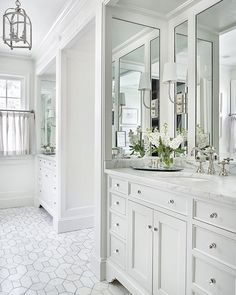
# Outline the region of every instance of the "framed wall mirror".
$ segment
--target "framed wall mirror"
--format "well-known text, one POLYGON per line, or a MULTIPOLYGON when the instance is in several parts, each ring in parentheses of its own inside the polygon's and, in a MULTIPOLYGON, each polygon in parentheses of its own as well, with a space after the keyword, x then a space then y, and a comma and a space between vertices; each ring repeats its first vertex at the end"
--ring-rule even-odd
POLYGON ((236 2, 229 0, 223 0, 197 15, 197 39, 196 43, 197 49, 197 103, 196 107, 197 109, 196 116, 197 122, 196 131, 198 144, 203 146, 209 143, 213 145, 217 150, 222 158, 230 157, 236 158, 236 45, 235 41, 236 37, 236 24, 235 20, 236 2))
POLYGON ((41 146, 41 152, 49 154, 54 154, 56 149, 56 62, 57 61, 53 60, 44 72, 44 73, 39 76, 40 84, 40 109, 41 107, 40 115, 41 113, 40 120, 40 124, 41 146))
MULTIPOLYGON (((176 82, 175 93, 176 97, 175 112, 174 110, 175 133, 180 132, 188 132, 188 21, 185 22, 177 26, 174 31, 175 37, 175 55, 174 59, 177 66, 177 73, 178 81, 176 82)), ((183 144, 184 148, 188 146, 187 139, 183 144)))
POLYGON ((112 146, 113 150, 119 149, 120 154, 128 158, 131 154, 129 137, 130 131, 134 134, 141 134, 140 140, 142 140, 142 131, 151 128, 159 128, 159 123, 160 95, 159 91, 160 79, 160 36, 159 29, 153 28, 138 24, 114 18, 112 20, 112 146), (126 147, 117 147, 117 135, 124 131, 126 135, 126 147))

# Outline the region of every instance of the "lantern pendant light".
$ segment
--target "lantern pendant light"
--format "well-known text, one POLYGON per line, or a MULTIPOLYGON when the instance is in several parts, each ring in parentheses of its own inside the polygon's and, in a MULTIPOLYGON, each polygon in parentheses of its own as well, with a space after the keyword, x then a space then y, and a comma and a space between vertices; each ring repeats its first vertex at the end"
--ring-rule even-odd
POLYGON ((32 24, 30 19, 23 8, 21 8, 21 4, 19 0, 15 1, 16 7, 7 9, 3 17, 3 40, 5 44, 9 46, 12 50, 15 48, 28 48, 30 51, 32 48, 32 24))

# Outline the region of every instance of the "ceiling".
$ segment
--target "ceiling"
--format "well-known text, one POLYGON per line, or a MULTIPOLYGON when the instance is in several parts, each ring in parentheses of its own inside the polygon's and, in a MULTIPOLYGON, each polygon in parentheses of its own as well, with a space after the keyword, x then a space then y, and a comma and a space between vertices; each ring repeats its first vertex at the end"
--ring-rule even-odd
POLYGON ((231 28, 236 26, 236 1, 234 0, 224 0, 206 10, 198 15, 197 20, 198 24, 203 28, 214 33, 222 34, 226 31, 231 30, 231 28))
MULTIPOLYGON (((33 54, 38 47, 39 47, 41 42, 50 29, 54 23, 66 6, 73 2, 73 0, 28 0, 21 0, 22 7, 24 8, 31 19, 33 26, 33 47, 32 52, 24 49, 15 49, 12 51, 3 43, 2 38, 2 23, 1 19, 0 20, 0 52, 12 54, 16 54, 29 56, 33 54)), ((15 0, 1 0, 0 3, 0 19, 4 13, 6 9, 11 7, 15 7, 15 0)))
POLYGON ((236 42, 235 44, 236 36, 236 29, 233 30, 224 34, 220 36, 220 63, 223 65, 234 67, 236 66, 236 42))
POLYGON ((200 1, 196 0, 147 0, 119 0, 117 5, 124 6, 128 6, 131 8, 141 9, 150 11, 158 14, 167 15, 171 13, 175 10, 179 8, 183 5, 188 5, 192 3, 196 4, 196 3, 200 1))

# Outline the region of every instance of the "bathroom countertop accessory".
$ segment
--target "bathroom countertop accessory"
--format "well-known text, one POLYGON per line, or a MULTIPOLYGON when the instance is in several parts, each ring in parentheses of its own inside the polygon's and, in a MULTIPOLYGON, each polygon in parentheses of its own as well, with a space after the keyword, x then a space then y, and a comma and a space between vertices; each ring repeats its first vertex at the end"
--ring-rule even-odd
POLYGON ((174 167, 167 168, 157 167, 141 166, 131 166, 132 169, 136 170, 149 171, 166 172, 178 172, 183 170, 182 168, 174 167))

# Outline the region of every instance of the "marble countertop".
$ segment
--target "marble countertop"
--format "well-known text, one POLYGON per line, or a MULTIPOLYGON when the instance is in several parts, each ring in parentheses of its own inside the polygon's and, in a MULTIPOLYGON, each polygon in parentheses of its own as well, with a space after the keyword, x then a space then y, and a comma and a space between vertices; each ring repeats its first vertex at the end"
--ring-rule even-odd
POLYGON ((42 154, 37 154, 38 157, 50 160, 56 160, 56 155, 55 154, 53 155, 47 154, 49 155, 45 154, 41 153, 42 154))
POLYGON ((190 194, 196 197, 200 197, 205 199, 212 200, 225 203, 236 206, 236 176, 232 175, 225 177, 221 177, 217 175, 203 175, 195 173, 190 169, 185 169, 180 172, 159 172, 145 171, 135 170, 131 168, 117 168, 115 169, 105 169, 105 173, 115 176, 120 177, 124 177, 128 180, 133 181, 140 183, 149 185, 153 185, 159 188, 167 189, 175 192, 184 193, 185 195, 190 194))

